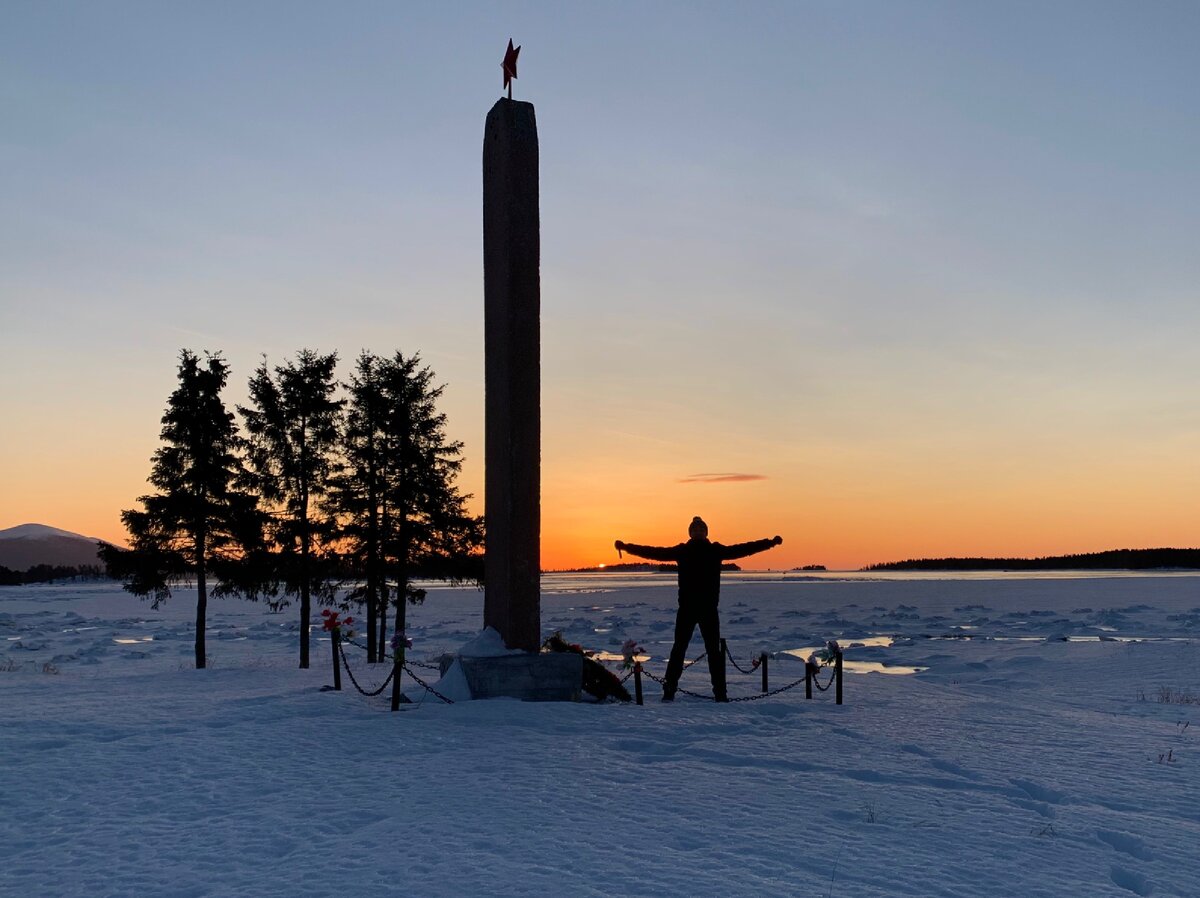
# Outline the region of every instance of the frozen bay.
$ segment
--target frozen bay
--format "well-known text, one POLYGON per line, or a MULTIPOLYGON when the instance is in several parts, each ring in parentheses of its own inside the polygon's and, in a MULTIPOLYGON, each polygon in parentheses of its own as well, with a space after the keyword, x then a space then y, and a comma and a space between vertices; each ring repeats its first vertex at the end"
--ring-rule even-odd
MULTIPOLYGON (((723 632, 739 662, 770 651, 772 687, 803 675, 803 664, 785 653, 839 639, 849 660, 922 671, 914 675, 848 674, 843 707, 824 694, 806 702, 802 688, 759 701, 722 705, 687 697, 663 706, 648 682, 646 706, 421 702, 393 715, 382 698, 319 691, 331 678, 328 642, 317 640, 312 670, 296 670, 296 612, 229 600, 209 602, 209 670, 191 670, 193 597, 184 589, 159 611, 105 583, 0 588, 0 843, 4 848, 0 895, 329 895, 333 894, 494 895, 831 894, 837 896, 1200 895, 1200 781, 1195 731, 1200 717, 1200 576, 1180 575, 978 576, 745 574, 726 576, 722 597, 723 632)), ((547 575, 543 580, 543 626, 591 649, 614 651, 629 637, 646 647, 660 673, 671 637, 674 591, 670 575, 547 575)), ((431 589, 426 603, 408 612, 414 659, 427 660, 472 638, 481 624, 482 595, 472 589, 431 589)), ((754 695, 759 679, 730 670, 730 695, 754 695)), ((704 663, 684 674, 683 687, 708 692, 704 663)), ((351 661, 364 686, 384 678, 352 652, 351 661)))

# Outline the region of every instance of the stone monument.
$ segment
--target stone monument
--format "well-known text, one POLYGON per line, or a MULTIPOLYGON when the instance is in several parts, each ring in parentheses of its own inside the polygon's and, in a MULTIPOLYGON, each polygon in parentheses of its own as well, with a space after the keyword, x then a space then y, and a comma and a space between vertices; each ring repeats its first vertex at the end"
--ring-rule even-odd
POLYGON ((503 65, 508 97, 497 100, 486 118, 483 152, 483 224, 485 303, 485 626, 498 630, 508 648, 536 652, 540 647, 540 250, 538 138, 533 104, 511 100, 511 80, 516 74, 516 54, 510 41, 503 65))
POLYGON ((475 698, 509 697, 535 701, 580 700, 583 657, 572 653, 540 653, 540 246, 538 144, 534 105, 511 99, 511 79, 516 78, 516 49, 510 43, 502 66, 509 95, 498 100, 487 115, 483 149, 483 225, 485 298, 485 569, 484 632, 456 654, 442 657, 443 683, 454 682, 459 693, 475 698), (497 641, 487 627, 500 635, 497 641))

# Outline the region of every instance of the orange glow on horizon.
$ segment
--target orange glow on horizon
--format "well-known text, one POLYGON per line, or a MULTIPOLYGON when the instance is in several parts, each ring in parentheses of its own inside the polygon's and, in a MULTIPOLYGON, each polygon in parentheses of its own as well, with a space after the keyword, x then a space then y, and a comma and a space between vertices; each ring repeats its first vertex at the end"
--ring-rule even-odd
MULTIPOLYGON (((784 570, 817 563, 833 570, 853 570, 874 563, 924 557, 1037 557, 1125 548, 1190 547, 1198 545, 1193 510, 1200 495, 1200 475, 1189 462, 1146 466, 1135 457, 1114 461, 1096 458, 1060 465, 1027 463, 1023 470, 1002 459, 977 458, 972 466, 949 464, 944 457, 895 457, 880 465, 875 453, 844 450, 824 462, 812 459, 756 469, 764 479, 721 482, 686 482, 691 471, 751 469, 748 465, 669 465, 652 458, 638 465, 559 452, 544 464, 542 496, 542 565, 547 571, 618 564, 614 540, 669 546, 687 540, 687 525, 697 513, 709 523, 711 538, 727 544, 782 535, 783 545, 740 562, 744 568, 784 570), (603 474, 620 469, 619 478, 603 474)), ((120 453, 114 444, 102 454, 78 455, 79 446, 65 441, 33 459, 3 458, 4 481, 0 486, 0 529, 34 521, 121 544, 126 542, 120 514, 148 490, 149 452, 145 447, 120 453)), ((478 461, 463 470, 464 490, 476 493, 469 506, 473 514, 483 512, 478 461)))

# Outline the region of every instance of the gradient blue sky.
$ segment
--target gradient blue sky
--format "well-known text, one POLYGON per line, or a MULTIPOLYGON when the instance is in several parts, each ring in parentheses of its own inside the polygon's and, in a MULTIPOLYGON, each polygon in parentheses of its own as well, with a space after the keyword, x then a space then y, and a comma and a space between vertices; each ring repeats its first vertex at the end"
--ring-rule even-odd
POLYGON ((141 494, 180 347, 222 350, 233 365, 232 405, 262 353, 277 362, 300 348, 421 352, 446 387, 452 435, 467 442, 466 489, 482 493, 482 305, 480 163, 483 117, 501 91, 499 63, 509 36, 523 46, 514 96, 536 103, 541 138, 543 299, 544 564, 610 561, 612 539, 674 542, 697 513, 726 541, 783 533, 787 542, 764 563, 849 565, 927 554, 1043 554, 1131 545, 1196 545, 1200 441, 1200 248, 1200 5, 1193 3, 418 3, 4 3, 0 19, 0 528, 31 520, 118 539, 120 511, 141 494), (698 473, 753 473, 755 480, 681 482, 698 473))

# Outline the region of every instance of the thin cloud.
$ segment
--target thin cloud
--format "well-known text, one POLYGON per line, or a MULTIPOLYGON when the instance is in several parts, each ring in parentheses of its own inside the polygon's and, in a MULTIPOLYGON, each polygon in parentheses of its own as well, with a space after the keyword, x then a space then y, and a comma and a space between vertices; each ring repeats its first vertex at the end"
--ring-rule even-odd
POLYGON ((740 482, 759 481, 767 479, 765 475, 741 473, 702 473, 688 476, 679 480, 680 483, 707 483, 740 482))

